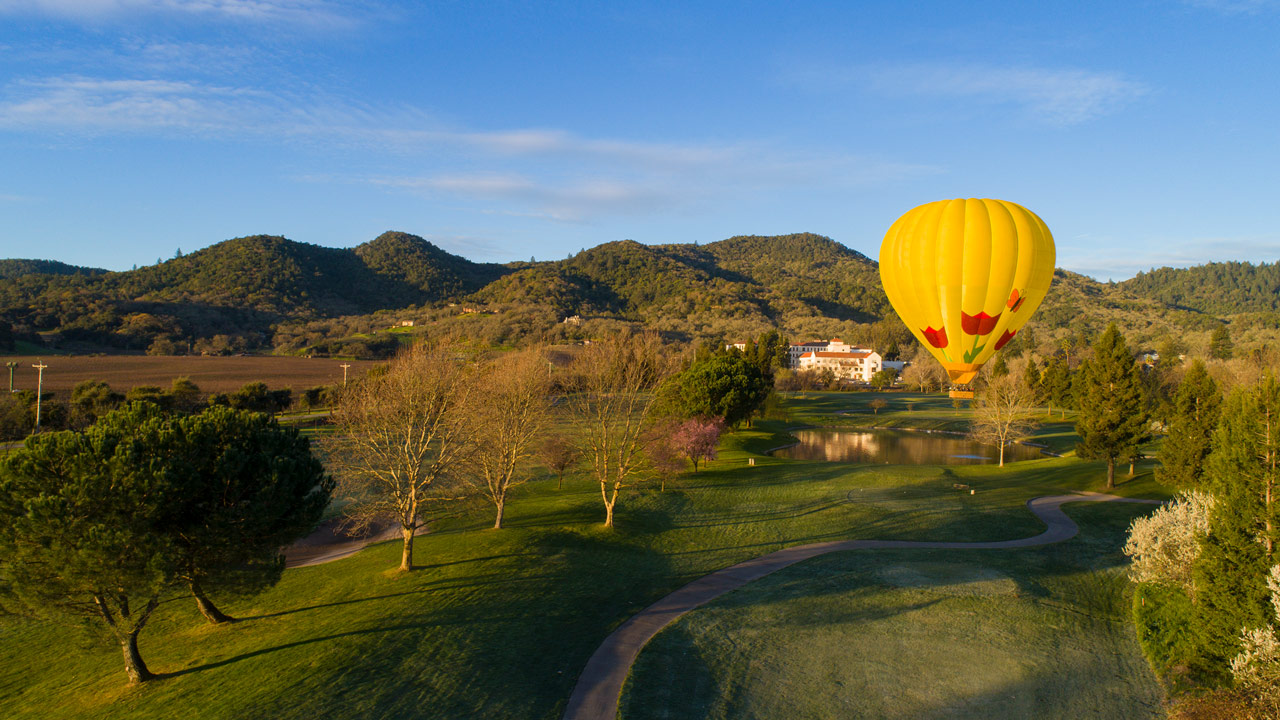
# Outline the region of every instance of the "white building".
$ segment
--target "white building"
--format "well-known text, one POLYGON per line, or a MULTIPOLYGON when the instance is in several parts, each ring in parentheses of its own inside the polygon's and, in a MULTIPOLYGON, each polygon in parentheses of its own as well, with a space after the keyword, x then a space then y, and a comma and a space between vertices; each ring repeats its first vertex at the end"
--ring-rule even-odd
POLYGON ((826 341, 814 341, 791 344, 789 350, 790 367, 795 368, 801 367, 799 361, 801 356, 806 353, 827 352, 849 353, 854 352, 871 352, 870 348, 847 345, 837 338, 826 341))
POLYGON ((882 369, 882 357, 871 349, 857 348, 850 351, 812 351, 803 353, 799 356, 797 367, 801 370, 832 370, 837 378, 846 379, 869 383, 873 375, 882 369))

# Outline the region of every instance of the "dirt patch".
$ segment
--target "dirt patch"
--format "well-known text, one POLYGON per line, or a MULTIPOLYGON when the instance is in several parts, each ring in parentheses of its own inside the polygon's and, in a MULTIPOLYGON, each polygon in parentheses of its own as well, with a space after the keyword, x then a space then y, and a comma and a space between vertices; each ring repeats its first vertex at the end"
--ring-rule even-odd
MULTIPOLYGON (((205 392, 226 392, 236 390, 249 382, 263 382, 273 389, 288 387, 298 391, 319 385, 340 384, 344 378, 342 364, 349 364, 349 379, 360 377, 378 362, 294 357, 256 356, 214 357, 192 356, 164 357, 158 356, 4 356, 0 361, 17 363, 14 375, 16 389, 36 389, 38 372, 31 366, 41 359, 45 365, 43 385, 46 392, 54 392, 61 400, 69 399, 71 388, 85 379, 106 381, 114 390, 123 392, 137 386, 158 386, 167 388, 174 378, 187 377, 205 392)), ((8 382, 7 368, 0 366, 0 388, 8 382)))

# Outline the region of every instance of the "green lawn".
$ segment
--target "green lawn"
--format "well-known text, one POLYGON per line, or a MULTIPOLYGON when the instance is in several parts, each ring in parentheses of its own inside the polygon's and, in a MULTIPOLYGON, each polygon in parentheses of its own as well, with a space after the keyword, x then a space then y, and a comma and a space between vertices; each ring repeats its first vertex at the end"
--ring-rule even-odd
POLYGON ((1163 718, 1161 689, 1140 651, 1128 613, 1119 547, 1135 507, 1086 505, 1068 509, 1082 526, 1082 536, 1057 546, 1009 551, 858 551, 820 557, 769 576, 691 613, 660 634, 641 654, 624 693, 621 716, 627 720, 666 718, 913 718, 1163 718))
MULTIPOLYGON (((646 487, 622 498, 615 532, 605 530, 598 488, 579 476, 556 492, 554 479, 527 484, 507 508, 507 529, 494 532, 486 509, 441 523, 415 547, 420 569, 404 576, 389 572, 399 562, 399 545, 386 543, 329 565, 287 571, 278 587, 247 602, 227 603, 227 610, 247 620, 220 628, 204 625, 187 597, 167 602, 141 637, 142 651, 152 670, 170 675, 137 689, 126 688, 118 650, 106 644, 89 644, 73 629, 16 619, 0 620, 0 706, 8 718, 225 718, 414 717, 558 718, 585 660, 609 631, 632 614, 694 577, 785 546, 830 539, 990 540, 1023 537, 1043 529, 1023 507, 1029 497, 1078 489, 1102 489, 1102 466, 1069 458, 1048 458, 1006 466, 907 467, 855 466, 782 460, 753 454, 787 442, 784 429, 868 396, 811 393, 790 403, 798 422, 768 422, 728 437, 720 459, 702 472, 679 479, 664 493, 646 487), (975 495, 952 489, 956 482, 972 485, 975 495)), ((1100 536, 1050 550, 964 560, 984 573, 1002 572, 1022 587, 1101 584, 1095 615, 1122 616, 1115 570, 1093 571, 1114 564, 1119 531, 1129 518, 1150 508, 1070 509, 1100 536), (1053 552, 1052 583, 1028 559, 1038 552, 1053 552)), ((825 612, 821 603, 844 594, 866 607, 840 615, 842 628, 875 608, 911 605, 908 596, 867 594, 877 567, 891 558, 826 557, 757 584, 765 594, 793 582, 795 613, 825 612), (845 565, 857 570, 815 599, 805 597, 806 573, 843 575, 845 565)), ((1125 666, 1147 673, 1135 648, 1097 632, 1079 636, 1078 645, 1103 657, 1122 652, 1125 666)), ((1012 604, 1016 629, 1035 622, 1050 604, 1083 602, 1084 595, 1027 595, 1027 605, 1012 604)), ((935 626, 976 624, 971 607, 934 603, 935 626)), ((1122 495, 1161 496, 1146 467, 1116 490, 1122 495)), ((997 633, 1001 623, 985 618, 976 632, 997 633)), ((1016 662, 1034 666, 1042 656, 1028 652, 1016 662)), ((922 555, 905 563, 949 563, 922 555)), ((1144 680, 1134 697, 1149 697, 1144 680)), ((1133 634, 1121 620, 1115 632, 1133 634)), ((951 692, 938 685, 939 703, 951 692)), ((704 622, 696 612, 686 622, 704 622)))

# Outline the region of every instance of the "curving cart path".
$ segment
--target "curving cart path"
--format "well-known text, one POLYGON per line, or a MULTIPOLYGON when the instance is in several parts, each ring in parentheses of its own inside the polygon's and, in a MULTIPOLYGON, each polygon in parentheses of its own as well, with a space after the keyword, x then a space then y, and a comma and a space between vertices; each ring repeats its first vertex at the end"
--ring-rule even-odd
POLYGON ((616 720, 621 691, 632 665, 645 645, 665 627, 688 612, 752 581, 804 560, 831 552, 870 549, 1006 549, 1038 546, 1064 541, 1075 536, 1080 528, 1060 509, 1064 503, 1094 501, 1160 504, 1160 501, 1126 498, 1100 493, 1083 492, 1078 494, 1038 497, 1027 502, 1029 510, 1048 526, 1045 531, 1033 537, 995 542, 946 542, 867 540, 834 541, 795 546, 754 558, 702 577, 671 593, 629 619, 611 633, 591 657, 579 678, 567 706, 563 720, 616 720))

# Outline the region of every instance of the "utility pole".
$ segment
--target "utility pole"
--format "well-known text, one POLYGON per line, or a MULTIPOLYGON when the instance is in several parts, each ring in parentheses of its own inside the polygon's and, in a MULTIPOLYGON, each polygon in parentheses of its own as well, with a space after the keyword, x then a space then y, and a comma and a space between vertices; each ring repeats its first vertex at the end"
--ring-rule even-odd
POLYGON ((350 364, 345 363, 340 365, 343 369, 344 373, 343 386, 346 387, 347 383, 348 373, 348 369, 350 366, 350 364))
POLYGON ((14 393, 14 373, 18 363, 13 361, 5 363, 9 370, 9 392, 14 393))
POLYGON ((42 360, 38 359, 37 364, 33 364, 32 367, 38 370, 37 406, 36 410, 35 427, 38 430, 40 426, 41 416, 42 390, 42 380, 43 370, 49 366, 43 364, 42 360))

